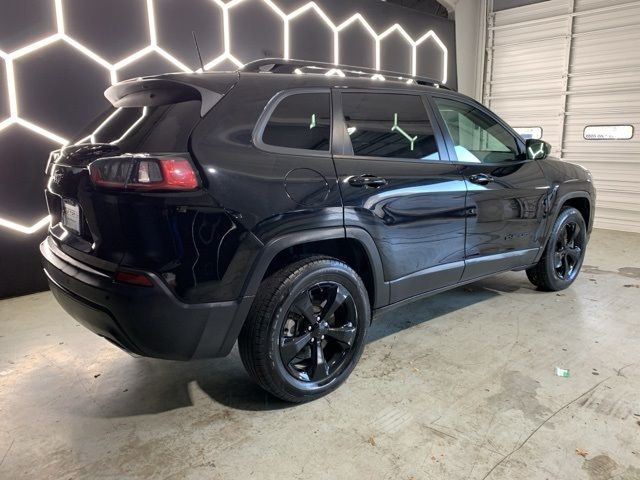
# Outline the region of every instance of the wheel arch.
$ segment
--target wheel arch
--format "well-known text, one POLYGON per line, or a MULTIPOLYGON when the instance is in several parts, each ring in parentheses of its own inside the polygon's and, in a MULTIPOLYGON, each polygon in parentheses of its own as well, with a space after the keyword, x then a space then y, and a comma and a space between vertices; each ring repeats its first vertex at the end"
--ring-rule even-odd
POLYGON ((335 227, 328 229, 311 230, 283 235, 265 244, 260 255, 255 262, 244 290, 244 296, 252 296, 256 294, 261 282, 274 272, 302 256, 314 254, 325 254, 339 259, 350 265, 361 277, 367 288, 372 309, 384 306, 389 302, 389 286, 384 280, 381 258, 371 236, 361 228, 353 227, 347 228, 335 227))
POLYGON ((593 221, 591 207, 592 209, 591 200, 587 194, 583 195, 584 196, 578 195, 572 196, 566 199, 561 203, 559 208, 558 213, 562 210, 563 207, 567 206, 575 208, 580 212, 584 220, 587 227, 587 231, 591 231, 593 221))
POLYGON ((553 203, 553 206, 547 214, 542 246, 539 251, 535 259, 534 263, 538 262, 544 253, 546 245, 552 230, 554 223, 564 206, 571 206, 578 209, 583 216, 587 225, 587 232, 589 235, 593 227, 594 209, 594 205, 592 196, 588 191, 576 190, 574 191, 566 192, 558 195, 553 203))

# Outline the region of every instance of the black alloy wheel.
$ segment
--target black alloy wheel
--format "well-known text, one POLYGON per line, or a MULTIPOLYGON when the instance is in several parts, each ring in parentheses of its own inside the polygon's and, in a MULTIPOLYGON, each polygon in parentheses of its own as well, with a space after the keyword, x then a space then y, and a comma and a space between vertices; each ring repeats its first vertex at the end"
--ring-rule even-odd
POLYGON ((563 226, 557 237, 556 242, 553 260, 556 274, 559 278, 565 281, 570 281, 574 279, 578 272, 576 268, 582 260, 582 255, 584 246, 583 244, 584 236, 580 235, 582 229, 576 221, 567 221, 563 226))
POLYGON ((541 290, 556 291, 564 289, 571 285, 577 277, 583 262, 587 243, 587 226, 580 212, 572 207, 565 207, 560 212, 553 226, 543 254, 537 264, 525 270, 530 281, 541 290))
POLYGON ((320 282, 301 292, 293 302, 287 314, 281 330, 280 341, 280 358, 288 372, 298 380, 322 384, 330 380, 348 359, 356 338, 358 318, 354 299, 346 287, 334 282, 320 282))
POLYGON ((285 267, 272 275, 262 283, 240 334, 238 342, 241 358, 248 373, 260 386, 277 397, 290 402, 303 402, 315 399, 332 391, 345 381, 355 366, 364 348, 366 333, 371 317, 371 309, 368 293, 361 279, 351 267, 338 259, 322 256, 310 256, 285 267))

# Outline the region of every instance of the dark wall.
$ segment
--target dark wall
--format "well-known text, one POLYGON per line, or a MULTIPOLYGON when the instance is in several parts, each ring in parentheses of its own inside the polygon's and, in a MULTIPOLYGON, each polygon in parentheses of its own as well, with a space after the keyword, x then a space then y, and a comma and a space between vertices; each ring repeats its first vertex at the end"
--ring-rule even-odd
POLYGON ((334 62, 334 33, 336 27, 359 12, 371 29, 358 20, 339 32, 338 49, 340 63, 376 67, 376 44, 374 34, 378 36, 397 23, 403 30, 396 28, 380 39, 379 68, 423 75, 443 80, 443 51, 432 36, 416 47, 416 65, 412 61, 412 41, 416 41, 432 30, 446 47, 448 55, 446 70, 449 85, 456 87, 454 25, 451 21, 375 0, 326 0, 313 3, 297 0, 243 0, 224 10, 222 1, 212 0, 3 0, 0 21, 0 241, 0 298, 46 289, 46 283, 39 265, 37 245, 44 238, 46 229, 43 172, 49 152, 60 146, 107 105, 102 93, 113 82, 131 77, 199 68, 191 33, 196 31, 205 63, 210 70, 236 69, 238 65, 267 56, 281 57, 285 55, 285 23, 289 25, 289 57, 334 62), (287 21, 283 18, 306 5, 307 9, 301 10, 287 21))

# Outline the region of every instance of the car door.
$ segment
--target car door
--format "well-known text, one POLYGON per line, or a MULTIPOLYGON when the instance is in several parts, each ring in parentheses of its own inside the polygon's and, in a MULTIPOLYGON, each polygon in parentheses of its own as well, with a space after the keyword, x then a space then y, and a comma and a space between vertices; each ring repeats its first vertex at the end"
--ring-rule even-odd
POLYGON ((466 222, 465 269, 462 280, 468 280, 488 274, 524 266, 533 262, 543 242, 543 226, 544 202, 549 186, 544 177, 542 170, 536 161, 527 160, 523 142, 506 124, 478 103, 460 97, 445 93, 431 96, 434 108, 438 113, 448 147, 448 158, 457 164, 467 186, 466 207, 467 214, 466 222))
POLYGON ((465 203, 465 188, 464 181, 456 166, 442 159, 445 146, 441 132, 430 117, 425 98, 419 94, 395 93, 384 91, 335 89, 334 94, 334 160, 344 205, 344 222, 346 227, 361 227, 371 235, 381 255, 385 279, 389 286, 390 303, 459 282, 464 267, 465 203))

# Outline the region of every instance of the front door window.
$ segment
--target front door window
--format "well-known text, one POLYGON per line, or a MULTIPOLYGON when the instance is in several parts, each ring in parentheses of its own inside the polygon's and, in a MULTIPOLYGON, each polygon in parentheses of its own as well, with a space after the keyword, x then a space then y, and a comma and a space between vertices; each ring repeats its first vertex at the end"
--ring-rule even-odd
POLYGON ((435 102, 446 125, 450 136, 454 144, 455 152, 459 162, 468 163, 486 163, 493 164, 522 159, 514 136, 498 122, 478 109, 469 104, 445 98, 435 98, 435 102))

